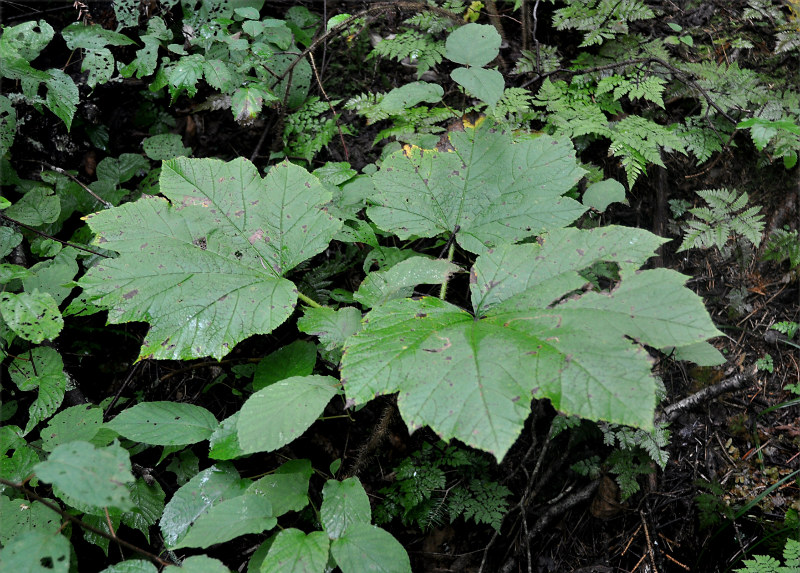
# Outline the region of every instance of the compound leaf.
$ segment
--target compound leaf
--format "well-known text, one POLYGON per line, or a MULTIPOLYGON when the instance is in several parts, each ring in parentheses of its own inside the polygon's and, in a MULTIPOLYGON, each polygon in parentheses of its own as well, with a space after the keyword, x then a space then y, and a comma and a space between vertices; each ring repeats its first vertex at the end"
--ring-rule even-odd
POLYGON ((144 320, 152 325, 140 352, 141 358, 186 359, 211 355, 220 359, 238 342, 254 334, 269 333, 289 317, 298 297, 294 284, 282 277, 298 264, 325 249, 342 224, 322 208, 332 195, 305 169, 286 163, 273 167, 263 180, 252 163, 240 158, 227 163, 218 160, 179 158, 163 162, 159 188, 171 203, 161 198, 149 197, 86 217, 92 229, 99 234, 96 243, 121 254, 118 258, 105 260, 91 269, 79 283, 95 305, 108 308, 110 323, 144 320))
POLYGON ((497 244, 515 242, 548 229, 564 227, 580 216, 587 208, 570 198, 562 197, 581 177, 584 171, 577 166, 573 146, 568 140, 558 141, 546 136, 512 145, 510 135, 496 131, 483 122, 478 128, 449 133, 454 152, 412 148, 394 153, 384 161, 380 170, 372 178, 377 192, 371 197, 375 205, 367 209, 368 216, 380 227, 405 239, 411 236, 431 237, 456 233, 456 241, 468 251, 480 253, 497 244))
POLYGON ((682 286, 687 277, 668 270, 635 271, 664 240, 642 230, 610 226, 592 230, 558 229, 542 237, 537 244, 504 245, 477 258, 470 279, 474 314, 435 298, 397 299, 375 308, 365 316, 363 330, 348 339, 342 363, 342 379, 349 401, 359 404, 382 394, 398 392, 398 409, 411 430, 428 425, 445 439, 456 438, 502 458, 518 436, 529 413, 531 398, 548 398, 558 410, 581 417, 651 428, 655 405, 655 381, 651 374, 651 361, 642 344, 659 348, 688 345, 719 335, 698 296, 682 286), (584 293, 581 289, 588 283, 578 272, 602 260, 617 263, 622 280, 610 291, 584 293))

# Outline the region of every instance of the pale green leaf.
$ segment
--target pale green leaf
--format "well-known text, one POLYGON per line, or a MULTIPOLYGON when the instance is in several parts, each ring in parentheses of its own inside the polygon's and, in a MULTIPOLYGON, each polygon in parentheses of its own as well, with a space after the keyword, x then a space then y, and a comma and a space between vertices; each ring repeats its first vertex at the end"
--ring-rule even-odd
POLYGON ((452 61, 465 66, 483 67, 497 57, 502 39, 494 26, 490 25, 470 23, 457 29, 448 36, 445 46, 445 57, 452 61))
POLYGON ((682 285, 687 277, 667 270, 630 272, 645 261, 663 240, 643 230, 612 227, 591 230, 561 229, 545 235, 540 244, 507 245, 488 252, 477 259, 471 277, 472 303, 478 317, 439 299, 397 299, 372 310, 365 318, 363 329, 348 340, 342 364, 342 380, 349 399, 358 405, 382 394, 398 392, 398 408, 411 431, 427 424, 445 439, 456 438, 502 458, 519 435, 530 411, 530 397, 550 399, 556 410, 594 420, 603 420, 651 428, 655 405, 655 386, 649 356, 640 343, 655 347, 684 346, 718 335, 700 299, 682 285), (579 290, 587 282, 577 272, 603 260, 619 263, 622 280, 611 292, 583 293, 579 290))
POLYGON ((329 376, 312 375, 294 377, 277 382, 253 394, 243 405, 237 422, 238 438, 242 450, 247 453, 266 451, 273 451, 289 443, 304 433, 321 414, 327 404, 336 393, 337 380, 329 376))
POLYGON ((251 123, 261 112, 264 104, 273 101, 278 101, 277 97, 266 89, 257 85, 251 85, 239 88, 231 95, 231 106, 234 117, 238 123, 245 125, 251 123))
POLYGON ((379 573, 411 573, 410 561, 407 552, 403 547, 391 534, 380 528, 364 523, 353 523, 342 536, 331 541, 331 554, 343 573, 356 573, 367 571, 379 573))
POLYGON ((334 539, 341 537, 353 523, 369 524, 371 520, 371 509, 369 499, 358 478, 352 477, 342 481, 328 480, 323 488, 323 500, 320 510, 320 519, 324 529, 329 538, 334 539))
POLYGON ((87 52, 83 59, 81 67, 81 71, 89 71, 87 82, 90 88, 95 88, 97 84, 104 84, 110 80, 114 71, 114 59, 112 53, 105 47, 100 49, 92 50, 87 52))
POLYGON ((139 442, 155 445, 186 445, 195 443, 209 438, 219 423, 212 413, 204 408, 192 404, 164 401, 139 403, 117 415, 114 419, 107 423, 106 426, 126 438, 139 442))
POLYGON ((37 530, 22 533, 13 538, 0 552, 0 563, 4 570, 19 573, 39 573, 43 571, 50 573, 67 573, 70 569, 70 544, 67 538, 62 535, 37 530), (46 569, 42 566, 42 562, 48 564, 46 569))
POLYGON ((276 536, 269 551, 260 568, 260 573, 318 573, 325 570, 330 543, 328 537, 322 532, 317 531, 307 534, 300 530, 291 528, 282 531, 276 536))
POLYGON ((700 342, 680 347, 669 347, 662 349, 664 353, 677 360, 684 360, 692 362, 700 366, 718 366, 726 363, 727 359, 721 352, 708 342, 700 342))
POLYGON ((625 190, 622 184, 613 179, 608 179, 590 185, 585 192, 583 198, 583 204, 596 209, 601 212, 605 211, 609 204, 616 202, 621 202, 625 201, 625 190))
POLYGON ((239 445, 236 425, 239 417, 239 412, 237 412, 220 422, 218 427, 214 431, 209 439, 210 450, 209 451, 209 457, 216 460, 225 460, 234 459, 246 455, 239 445))
POLYGON ((3 526, 0 530, 0 545, 6 546, 9 540, 21 533, 29 531, 42 531, 54 535, 58 534, 61 528, 61 515, 38 501, 32 502, 26 499, 10 499, 4 496, 0 496, 0 522, 3 526))
POLYGON ((228 92, 233 90, 239 80, 226 62, 216 59, 208 59, 203 64, 204 76, 209 85, 221 92, 228 92))
POLYGON ((57 446, 47 460, 36 465, 34 469, 38 478, 59 488, 66 494, 80 502, 97 507, 112 507, 124 510, 131 508, 130 493, 126 484, 134 482, 134 478, 131 472, 131 464, 128 452, 116 443, 104 448, 96 448, 87 442, 77 441, 57 446))
POLYGON ((374 307, 393 299, 412 296, 414 287, 420 284, 439 284, 447 281, 452 274, 460 270, 458 266, 448 261, 441 259, 431 259, 423 257, 411 257, 385 270, 377 271, 368 274, 354 295, 354 299, 366 307, 374 307))
POLYGON ((186 535, 177 543, 171 546, 172 549, 187 547, 195 547, 206 548, 213 544, 222 543, 243 535, 251 533, 259 533, 274 528, 278 520, 273 516, 271 502, 264 496, 245 494, 234 498, 222 501, 210 508, 208 512, 198 517, 190 527, 186 535))
POLYGON ((308 490, 310 477, 313 473, 310 461, 305 459, 289 460, 273 472, 252 483, 247 490, 247 494, 254 494, 263 496, 270 500, 274 517, 278 517, 290 511, 300 511, 308 505, 308 490))
POLYGON ((444 94, 443 88, 436 84, 418 81, 405 84, 403 86, 393 89, 383 97, 378 106, 382 110, 390 115, 396 115, 400 114, 409 108, 413 107, 422 102, 435 103, 440 101, 444 94))
POLYGON ((314 308, 308 307, 304 309, 304 314, 298 321, 298 327, 301 332, 317 336, 328 351, 337 348, 341 348, 344 344, 346 339, 360 329, 362 316, 360 311, 353 307, 346 307, 335 310, 328 307, 314 308))
POLYGON ((63 327, 63 318, 56 302, 49 293, 43 293, 35 290, 30 292, 0 294, 0 314, 8 327, 16 334, 22 338, 37 344, 45 340, 51 340, 56 338, 63 327))
POLYGON ((491 107, 494 107, 503 96, 505 86, 505 82, 501 73, 496 70, 479 68, 469 68, 459 67, 452 71, 450 75, 453 80, 464 88, 468 93, 484 102, 491 107))
POLYGON ((273 167, 263 180, 250 162, 239 158, 227 164, 217 160, 180 158, 163 162, 159 189, 173 204, 159 198, 147 198, 89 216, 89 226, 98 233, 97 244, 120 253, 120 257, 99 262, 79 282, 95 305, 109 308, 110 323, 147 320, 151 325, 140 355, 176 359, 211 355, 220 358, 229 352, 236 343, 252 335, 268 333, 287 319, 294 309, 297 295, 295 285, 282 277, 301 262, 324 250, 342 223, 321 209, 331 196, 308 171, 287 163, 273 167))
POLYGON ((29 268, 33 275, 23 280, 24 291, 32 292, 37 291, 50 293, 57 305, 61 304, 73 290, 72 279, 80 272, 76 259, 78 252, 75 248, 67 248, 62 250, 52 259, 42 261, 29 268))
POLYGON ((160 520, 160 528, 166 544, 170 547, 175 546, 185 534, 198 517, 208 512, 211 507, 226 499, 232 499, 243 494, 250 482, 240 479, 238 472, 229 463, 221 463, 200 472, 178 490, 167 504, 160 520))
POLYGON ((48 423, 40 432, 43 451, 52 452, 55 447, 72 441, 81 441, 90 442, 101 428, 103 412, 100 408, 90 405, 78 405, 67 408, 51 418, 48 423))
POLYGON ((570 198, 562 197, 582 176, 584 171, 577 166, 572 145, 569 141, 558 142, 546 136, 513 144, 509 135, 494 131, 486 120, 479 128, 449 134, 454 152, 416 149, 395 152, 383 161, 381 169, 372 177, 377 191, 371 200, 376 204, 367 209, 367 214, 379 227, 404 239, 414 236, 431 237, 456 233, 456 242, 470 252, 480 253, 497 244, 515 242, 549 229, 567 226, 587 209, 570 198))

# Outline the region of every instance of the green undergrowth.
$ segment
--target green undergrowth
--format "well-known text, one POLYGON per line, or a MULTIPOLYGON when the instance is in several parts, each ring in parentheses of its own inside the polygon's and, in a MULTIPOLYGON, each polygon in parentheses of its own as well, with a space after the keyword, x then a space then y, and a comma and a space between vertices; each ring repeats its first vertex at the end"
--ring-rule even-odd
MULTIPOLYGON (((610 455, 587 457, 571 466, 582 476, 615 475, 625 499, 637 493, 639 477, 667 464, 668 430, 654 421, 664 385, 653 372, 654 356, 719 366, 725 359, 709 340, 721 335, 685 275, 647 263, 668 240, 638 228, 607 223, 607 208, 624 203, 648 169, 680 154, 703 164, 731 145, 753 145, 762 163, 794 168, 800 146, 798 95, 790 77, 767 79, 743 62, 719 62, 691 29, 665 39, 641 36, 639 23, 660 17, 643 2, 560 2, 550 24, 583 38, 576 51, 527 41, 513 67, 506 63, 504 32, 473 3, 400 3, 412 13, 391 37, 374 23, 390 9, 378 5, 328 20, 298 4, 277 15, 255 0, 216 3, 172 0, 153 13, 139 13, 139 2, 114 2, 115 31, 92 22, 87 8, 76 3, 80 20, 57 30, 42 18, 4 27, 0 39, 0 156, 4 197, 0 199, 0 356, 4 370, 0 438, 0 509, 4 523, 0 564, 9 570, 79 570, 78 541, 97 545, 109 558, 109 572, 148 571, 179 565, 195 571, 228 571, 215 547, 256 546, 247 571, 411 571, 409 553, 389 531, 394 523, 425 530, 462 519, 501 533, 514 494, 495 473, 522 435, 534 401, 545 401, 559 414, 551 427, 571 431, 584 420, 598 428, 610 455), (73 375, 77 356, 63 351, 68 337, 98 317, 107 324, 86 354, 105 352, 105 334, 136 340, 136 364, 212 364, 220 370, 200 388, 151 402, 143 389, 86 403, 68 402, 84 382, 73 375), (396 461, 393 482, 379 489, 349 473, 345 455, 322 468, 292 451, 388 394, 410 434, 425 427, 442 439, 396 461), (47 159, 34 178, 17 149, 46 149, 24 130, 42 114, 83 135, 93 151, 107 151, 117 135, 82 112, 87 92, 117 83, 143 86, 134 120, 143 134, 134 153, 105 154, 87 182, 47 159), (370 86, 328 96, 318 79, 323 39, 360 43, 373 30, 378 36, 367 65, 389 59, 412 69, 413 80, 381 90, 370 86), (278 139, 257 160, 199 157, 176 131, 175 104, 200 115, 224 110, 241 130, 256 126, 278 139), (347 146, 368 131, 375 162, 362 165, 348 159, 347 146), (70 52, 80 53, 79 66, 42 57, 58 35, 70 52), (228 369, 238 352, 265 340, 281 341, 228 369), (124 545, 126 558, 114 557, 111 542, 124 545), (224 405, 210 389, 227 388, 224 405), (671 106, 686 101, 690 114, 671 106)), ((731 236, 758 246, 765 225, 746 193, 719 189, 697 192, 707 206, 682 205, 682 248, 724 248, 731 236)), ((740 17, 775 34, 774 58, 782 58, 796 43, 796 18, 751 1, 740 17)), ((764 260, 797 268, 797 229, 786 228, 768 237, 764 260)))

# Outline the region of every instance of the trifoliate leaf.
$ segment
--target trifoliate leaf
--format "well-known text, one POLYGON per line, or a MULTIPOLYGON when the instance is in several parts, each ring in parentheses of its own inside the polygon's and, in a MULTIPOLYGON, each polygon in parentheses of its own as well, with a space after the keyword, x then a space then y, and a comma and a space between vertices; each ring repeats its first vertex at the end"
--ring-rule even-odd
POLYGON ((282 277, 301 262, 324 250, 342 224, 321 207, 332 197, 313 176, 300 167, 285 163, 273 167, 263 180, 250 162, 240 158, 226 164, 217 160, 180 158, 164 162, 160 180, 160 190, 172 203, 154 196, 88 216, 90 227, 99 234, 96 243, 120 253, 119 258, 104 260, 92 268, 79 282, 93 304, 108 308, 110 323, 147 320, 152 326, 141 350, 140 357, 184 359, 211 355, 220 358, 232 350, 235 344, 251 335, 269 333, 287 319, 294 309, 297 293, 294 284, 282 277))
POLYGON ((567 226, 587 209, 570 198, 562 197, 582 176, 584 171, 577 166, 572 145, 568 140, 558 142, 547 136, 512 144, 509 135, 494 131, 486 120, 477 128, 449 134, 454 151, 445 152, 415 148, 391 154, 372 178, 377 191, 371 200, 377 205, 367 208, 367 215, 380 227, 405 239, 413 235, 425 237, 456 234, 456 242, 470 252, 480 253, 493 245, 518 241, 546 230, 567 226))
POLYGON ((131 465, 129 453, 116 443, 103 448, 96 448, 87 442, 76 441, 57 446, 47 460, 36 465, 34 471, 42 481, 55 485, 67 495, 79 502, 96 507, 111 507, 127 511, 131 506, 130 493, 126 484, 134 482, 134 478, 131 472, 131 465))

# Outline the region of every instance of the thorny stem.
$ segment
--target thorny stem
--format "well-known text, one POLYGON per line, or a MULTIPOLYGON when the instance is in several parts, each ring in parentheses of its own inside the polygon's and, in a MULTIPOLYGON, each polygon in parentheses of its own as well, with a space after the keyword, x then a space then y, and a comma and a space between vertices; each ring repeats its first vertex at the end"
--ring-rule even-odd
MULTIPOLYGON (((447 261, 451 263, 454 255, 455 245, 455 241, 451 240, 449 245, 447 261)), ((447 290, 448 280, 446 279, 441 285, 439 298, 444 301, 446 296, 447 290)))

